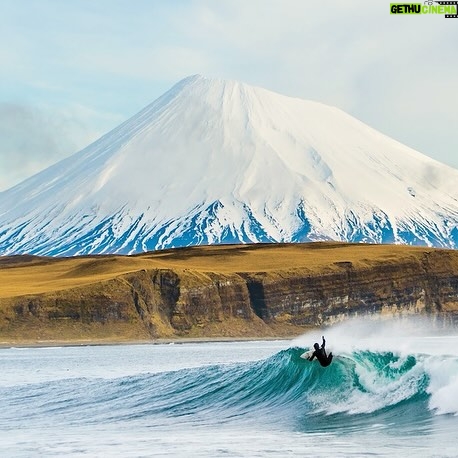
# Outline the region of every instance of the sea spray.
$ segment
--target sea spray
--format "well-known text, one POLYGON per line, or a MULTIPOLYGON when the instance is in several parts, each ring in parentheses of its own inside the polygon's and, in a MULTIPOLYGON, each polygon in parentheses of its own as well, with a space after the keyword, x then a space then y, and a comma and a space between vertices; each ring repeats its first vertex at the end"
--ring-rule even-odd
MULTIPOLYGON (((4 432, 0 446, 0 456, 151 456, 221 457, 226 456, 292 456, 296 457, 355 456, 363 454, 378 456, 456 456, 456 392, 458 335, 430 335, 423 337, 406 330, 406 346, 399 351, 395 348, 371 349, 369 335, 355 334, 359 348, 351 349, 351 338, 339 343, 336 338, 345 328, 325 330, 328 342, 336 352, 336 359, 327 369, 299 357, 314 342, 314 336, 304 336, 308 344, 298 345, 294 342, 252 342, 167 345, 78 347, 53 350, 7 349, 0 350, 0 429, 4 432), (410 351, 415 345, 429 351, 410 351)), ((379 345, 395 340, 394 334, 378 335, 373 328, 368 334, 376 336, 374 344, 379 345)))

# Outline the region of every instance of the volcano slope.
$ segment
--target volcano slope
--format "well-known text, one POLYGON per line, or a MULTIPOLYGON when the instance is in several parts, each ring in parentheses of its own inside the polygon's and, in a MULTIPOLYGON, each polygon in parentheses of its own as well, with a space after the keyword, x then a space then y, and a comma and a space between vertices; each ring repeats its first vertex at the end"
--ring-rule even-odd
POLYGON ((90 145, 0 194, 0 255, 29 254, 44 256, 68 256, 102 254, 130 254, 185 246, 246 243, 281 243, 337 240, 345 242, 386 243, 454 248, 458 247, 458 170, 436 161, 384 135, 340 110, 320 103, 289 97, 239 82, 205 78, 197 75, 184 79, 147 107, 90 145))
POLYGON ((143 341, 165 338, 230 338, 293 337, 310 327, 328 325, 353 316, 426 314, 441 318, 441 322, 453 322, 458 315, 458 252, 453 250, 392 245, 371 245, 325 242, 302 244, 268 244, 204 246, 166 250, 128 256, 116 255, 83 256, 64 258, 28 256, 0 256, 0 341, 3 345, 14 344, 143 341))

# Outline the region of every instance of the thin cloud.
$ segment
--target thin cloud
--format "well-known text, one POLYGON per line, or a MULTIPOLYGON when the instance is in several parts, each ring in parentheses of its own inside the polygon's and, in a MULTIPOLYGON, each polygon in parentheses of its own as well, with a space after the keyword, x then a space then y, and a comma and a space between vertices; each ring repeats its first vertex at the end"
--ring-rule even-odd
MULTIPOLYGON (((73 111, 64 113, 51 112, 15 103, 0 103, 0 191, 7 189, 22 180, 73 153, 97 138, 102 132, 92 131, 80 121, 97 115, 81 107, 75 107, 73 111)), ((119 123, 119 119, 112 119, 113 124, 119 123)))
POLYGON ((2 62, 0 81, 0 101, 7 112, 6 101, 17 101, 17 124, 11 125, 6 114, 0 119, 0 187, 36 169, 36 164, 48 163, 84 146, 82 139, 91 137, 86 131, 102 133, 141 109, 187 75, 200 73, 208 76, 235 79, 293 96, 316 100, 339 107, 386 134, 454 167, 458 167, 458 140, 453 129, 458 123, 458 95, 454 86, 458 76, 458 60, 453 58, 453 45, 458 42, 458 20, 431 15, 416 17, 389 14, 389 2, 368 0, 306 2, 302 0, 207 0, 156 2, 137 0, 134 5, 115 0, 65 2, 54 0, 31 2, 24 0, 3 0, 0 4, 0 55, 2 62), (89 108, 75 114, 72 108, 78 104, 89 108), (105 112, 114 113, 110 122, 105 116, 105 112), (56 111, 36 109, 46 105, 56 111), (20 159, 9 158, 9 154, 17 154, 20 159), (21 138, 28 129, 27 139, 21 138))

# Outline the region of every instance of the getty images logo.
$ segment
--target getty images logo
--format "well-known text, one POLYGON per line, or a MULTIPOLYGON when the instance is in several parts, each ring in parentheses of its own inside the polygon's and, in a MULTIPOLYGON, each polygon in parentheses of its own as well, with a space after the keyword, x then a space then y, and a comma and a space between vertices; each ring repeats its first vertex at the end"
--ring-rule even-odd
POLYGON ((447 18, 458 18, 458 1, 439 1, 427 0, 422 3, 390 3, 390 14, 443 14, 447 18))

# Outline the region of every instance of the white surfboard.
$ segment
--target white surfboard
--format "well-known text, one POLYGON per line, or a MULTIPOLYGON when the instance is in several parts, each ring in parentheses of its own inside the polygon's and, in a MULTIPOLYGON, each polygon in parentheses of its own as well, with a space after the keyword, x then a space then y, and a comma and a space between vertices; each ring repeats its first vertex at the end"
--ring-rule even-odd
POLYGON ((310 358, 312 355, 314 351, 315 350, 310 350, 308 351, 307 351, 300 355, 301 358, 306 359, 310 358))

